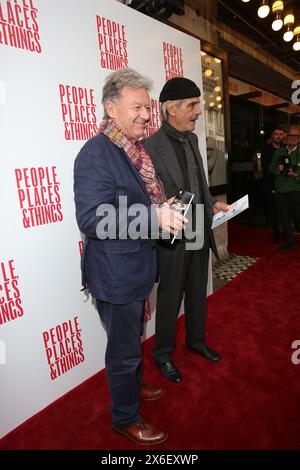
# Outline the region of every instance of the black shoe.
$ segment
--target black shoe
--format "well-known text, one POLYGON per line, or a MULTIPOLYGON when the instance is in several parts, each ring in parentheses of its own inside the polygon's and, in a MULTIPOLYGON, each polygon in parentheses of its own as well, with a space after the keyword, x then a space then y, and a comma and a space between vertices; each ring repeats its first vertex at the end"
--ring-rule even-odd
POLYGON ((167 379, 174 382, 179 383, 182 379, 182 378, 178 370, 171 360, 167 362, 163 364, 157 364, 161 374, 167 379))
POLYGON ((296 242, 291 242, 293 243, 286 243, 280 246, 278 249, 281 253, 283 253, 293 249, 296 247, 296 242))
POLYGON ((214 362, 218 362, 221 358, 219 354, 217 352, 210 348, 204 343, 203 344, 203 345, 192 348, 188 346, 186 347, 190 350, 201 355, 204 359, 214 362))

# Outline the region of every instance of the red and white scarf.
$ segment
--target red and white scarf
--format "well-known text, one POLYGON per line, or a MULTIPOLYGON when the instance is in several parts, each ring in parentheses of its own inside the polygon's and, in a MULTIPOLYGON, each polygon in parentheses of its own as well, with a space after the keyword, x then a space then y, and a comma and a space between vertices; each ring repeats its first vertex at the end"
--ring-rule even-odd
POLYGON ((117 126, 113 119, 102 120, 99 127, 98 132, 105 135, 118 147, 124 150, 139 173, 145 185, 151 201, 154 204, 160 204, 166 201, 166 197, 164 191, 163 186, 156 174, 153 164, 149 155, 139 141, 134 142, 126 136, 124 132, 117 126))

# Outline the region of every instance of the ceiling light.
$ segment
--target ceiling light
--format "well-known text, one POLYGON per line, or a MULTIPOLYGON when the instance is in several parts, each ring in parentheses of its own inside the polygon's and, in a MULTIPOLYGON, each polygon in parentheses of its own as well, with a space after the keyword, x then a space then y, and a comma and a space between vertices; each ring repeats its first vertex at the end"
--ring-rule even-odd
POLYGON ((279 0, 276 0, 272 5, 272 11, 274 14, 274 19, 272 23, 272 28, 274 31, 278 31, 282 28, 283 24, 283 7, 284 9, 283 1, 279 0))
POLYGON ((221 60, 217 58, 214 59, 217 64, 220 64, 221 62, 221 60))
POLYGON ((273 2, 272 7, 272 12, 275 13, 279 11, 283 12, 284 5, 282 0, 277 0, 273 2))
POLYGON ((223 105, 222 104, 218 104, 217 108, 218 107, 220 109, 224 108, 223 107, 223 105))
POLYGON ((201 56, 203 56, 203 57, 207 55, 207 53, 203 51, 201 51, 201 56))
POLYGON ((215 103, 214 102, 210 102, 209 105, 210 107, 214 107, 215 105, 215 103))
POLYGON ((215 92, 220 92, 221 91, 221 87, 220 86, 216 86, 214 89, 215 92))
POLYGON ((286 26, 290 24, 294 24, 295 20, 295 18, 293 14, 291 13, 289 13, 285 15, 284 20, 284 25, 286 26))
POLYGON ((284 41, 289 42, 294 38, 294 33, 292 28, 293 27, 289 25, 287 28, 287 29, 283 36, 284 41))
POLYGON ((282 14, 279 11, 277 14, 276 12, 275 18, 272 23, 272 29, 275 31, 279 31, 283 26, 282 14))
POLYGON ((243 3, 247 3, 251 0, 242 0, 243 3))
POLYGON ((295 19, 294 15, 290 12, 286 14, 284 18, 284 26, 286 26, 286 30, 283 36, 284 41, 289 42, 293 39, 294 36, 293 27, 295 20, 295 19))
POLYGON ((205 71, 205 75, 208 77, 211 77, 213 73, 213 71, 209 68, 208 67, 205 71))
POLYGON ((258 9, 257 13, 260 18, 265 18, 269 15, 270 11, 270 8, 268 0, 262 0, 261 6, 258 9))
POLYGON ((300 26, 297 26, 294 30, 294 34, 296 39, 293 45, 293 49, 296 51, 299 51, 300 49, 300 26))
POLYGON ((222 97, 221 96, 217 96, 216 99, 218 101, 222 101, 222 97))
POLYGON ((300 37, 297 37, 296 41, 293 45, 293 49, 296 51, 300 51, 300 37))

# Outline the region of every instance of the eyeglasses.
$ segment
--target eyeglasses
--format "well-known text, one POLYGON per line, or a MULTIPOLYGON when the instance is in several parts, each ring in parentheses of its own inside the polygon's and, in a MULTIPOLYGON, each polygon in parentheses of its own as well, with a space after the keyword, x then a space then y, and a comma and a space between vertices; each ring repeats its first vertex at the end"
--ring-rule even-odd
POLYGON ((295 137, 299 138, 300 136, 300 134, 288 134, 288 137, 295 137))

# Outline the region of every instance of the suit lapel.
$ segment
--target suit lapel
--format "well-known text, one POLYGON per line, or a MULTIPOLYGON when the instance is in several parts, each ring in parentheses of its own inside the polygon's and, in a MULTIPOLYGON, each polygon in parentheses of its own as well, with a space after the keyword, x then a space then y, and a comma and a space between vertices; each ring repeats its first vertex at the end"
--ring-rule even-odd
POLYGON ((190 138, 189 141, 195 156, 196 156, 200 170, 201 178, 202 187, 204 182, 207 182, 205 172, 204 170, 202 158, 198 147, 198 143, 195 142, 194 139, 190 138))
POLYGON ((149 195, 146 188, 145 184, 142 179, 138 171, 134 165, 131 160, 126 153, 122 148, 120 148, 121 154, 129 168, 139 184, 143 191, 147 196, 149 199, 149 195))
POLYGON ((181 170, 174 150, 163 128, 158 131, 159 135, 160 133, 157 148, 159 156, 164 163, 166 169, 176 184, 177 188, 180 189, 183 187, 184 183, 181 170))
POLYGON ((212 205, 212 199, 208 188, 206 176, 204 169, 202 158, 198 147, 198 143, 196 139, 190 138, 189 141, 193 151, 197 158, 199 166, 201 181, 202 194, 203 194, 205 205, 209 206, 210 208, 212 205))

